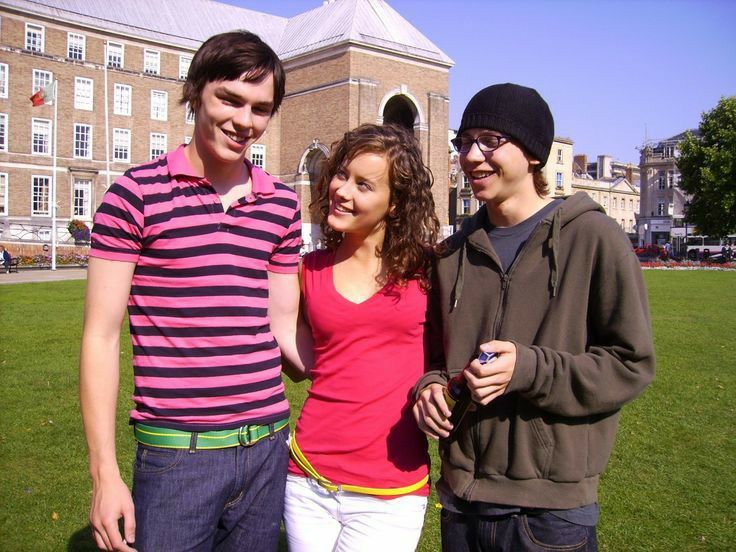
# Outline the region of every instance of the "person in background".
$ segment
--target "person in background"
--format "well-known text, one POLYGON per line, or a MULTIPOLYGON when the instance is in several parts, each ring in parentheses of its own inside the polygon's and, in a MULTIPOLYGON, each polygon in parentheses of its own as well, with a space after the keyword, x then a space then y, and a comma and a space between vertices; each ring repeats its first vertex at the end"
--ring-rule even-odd
POLYGON ((9 273, 11 264, 12 258, 9 252, 4 246, 0 245, 0 250, 2 253, 2 262, 6 273, 9 273))
POLYGON ((284 69, 272 49, 251 32, 239 31, 212 36, 195 53, 183 90, 182 103, 188 102, 196 118, 192 141, 126 173, 108 190, 96 215, 91 242, 80 369, 81 409, 89 452, 89 467, 93 484, 90 520, 98 547, 107 550, 178 551, 189 550, 260 551, 277 549, 288 458, 288 406, 281 377, 281 357, 276 340, 288 343, 296 330, 299 296, 300 208, 295 191, 248 162, 247 148, 261 137, 284 97, 284 69), (129 416, 138 445, 134 466, 132 496, 120 475, 115 448, 115 423, 119 381, 120 331, 127 305, 133 347, 134 407, 129 416))
POLYGON ((429 492, 427 441, 413 420, 409 398, 414 383, 425 370, 427 341, 426 323, 429 255, 439 228, 431 192, 432 178, 422 159, 417 141, 409 131, 398 126, 363 124, 334 144, 319 182, 318 204, 326 249, 307 253, 302 264, 303 325, 314 344, 303 341, 301 347, 310 349, 301 358, 314 357, 314 365, 308 373, 312 383, 291 440, 292 455, 286 489, 284 520, 290 552, 391 550, 414 551, 420 536, 429 492))
POLYGON ((564 198, 550 198, 541 169, 548 157, 554 134, 553 117, 547 104, 535 89, 509 83, 490 86, 476 93, 465 109, 454 145, 475 197, 485 205, 439 248, 432 285, 432 318, 443 330, 444 356, 416 383, 414 413, 420 428, 438 441, 442 467, 437 487, 441 505, 442 548, 447 551, 597 550, 597 487, 613 446, 621 407, 638 396, 653 378, 655 363, 647 296, 638 260, 620 226, 583 192, 564 198), (454 428, 443 392, 448 379, 462 373, 475 405, 454 428), (476 359, 481 352, 496 352, 496 360, 483 365, 476 359))

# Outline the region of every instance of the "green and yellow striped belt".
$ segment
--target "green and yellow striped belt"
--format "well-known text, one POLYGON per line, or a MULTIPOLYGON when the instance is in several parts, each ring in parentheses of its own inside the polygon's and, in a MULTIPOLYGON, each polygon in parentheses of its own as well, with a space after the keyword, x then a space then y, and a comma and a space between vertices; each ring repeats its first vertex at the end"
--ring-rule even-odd
POLYGON ((232 429, 200 432, 192 432, 146 425, 141 423, 134 424, 134 437, 140 443, 154 447, 197 450, 217 449, 240 446, 251 446, 260 440, 281 430, 288 426, 288 418, 269 424, 251 424, 232 429))

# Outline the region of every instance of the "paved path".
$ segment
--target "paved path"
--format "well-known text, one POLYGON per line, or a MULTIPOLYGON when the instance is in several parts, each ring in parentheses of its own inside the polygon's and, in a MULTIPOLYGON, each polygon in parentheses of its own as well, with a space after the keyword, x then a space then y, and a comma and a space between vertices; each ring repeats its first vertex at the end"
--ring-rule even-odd
POLYGON ((25 269, 21 268, 18 272, 6 273, 0 273, 0 285, 5 284, 32 283, 35 282, 44 282, 66 280, 86 280, 87 274, 86 268, 65 268, 67 267, 54 270, 46 269, 25 269))

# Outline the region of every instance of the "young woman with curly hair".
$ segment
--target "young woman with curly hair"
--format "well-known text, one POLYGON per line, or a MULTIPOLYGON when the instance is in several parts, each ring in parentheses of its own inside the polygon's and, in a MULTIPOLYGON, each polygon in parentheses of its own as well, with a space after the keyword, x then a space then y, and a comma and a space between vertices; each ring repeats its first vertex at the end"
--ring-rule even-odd
POLYGON ((427 443, 412 418, 408 400, 412 386, 425 369, 426 323, 429 252, 436 240, 439 226, 431 193, 432 176, 422 161, 417 141, 409 131, 395 125, 364 125, 349 132, 334 145, 318 185, 319 196, 315 203, 319 211, 326 249, 307 254, 302 263, 303 314, 313 342, 302 341, 302 347, 312 347, 303 358, 313 357, 313 366, 307 375, 313 380, 291 441, 292 453, 285 502, 285 522, 290 551, 372 550, 414 550, 420 536, 429 489, 427 443))

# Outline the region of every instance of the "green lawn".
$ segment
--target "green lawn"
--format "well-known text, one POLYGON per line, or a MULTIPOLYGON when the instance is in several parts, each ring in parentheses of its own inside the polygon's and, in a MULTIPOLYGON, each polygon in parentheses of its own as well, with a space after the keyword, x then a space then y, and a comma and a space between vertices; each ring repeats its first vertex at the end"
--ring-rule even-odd
MULTIPOLYGON (((644 273, 649 287, 659 368, 655 381, 642 397, 624 409, 618 440, 600 491, 602 515, 598 529, 602 551, 645 551, 730 550, 736 542, 736 477, 732 474, 736 456, 736 315, 736 272, 650 271, 644 273)), ((93 550, 87 526, 90 487, 86 466, 86 454, 77 402, 77 367, 84 287, 83 281, 0 286, 0 365, 4 383, 0 389, 0 550, 9 551, 93 550)), ((130 346, 126 330, 121 363, 124 367, 118 426, 118 458, 128 481, 134 448, 126 416, 131 404, 130 346)), ((420 551, 439 550, 438 512, 432 495, 420 551)), ((304 398, 305 385, 287 384, 289 397, 296 411, 304 398)))

